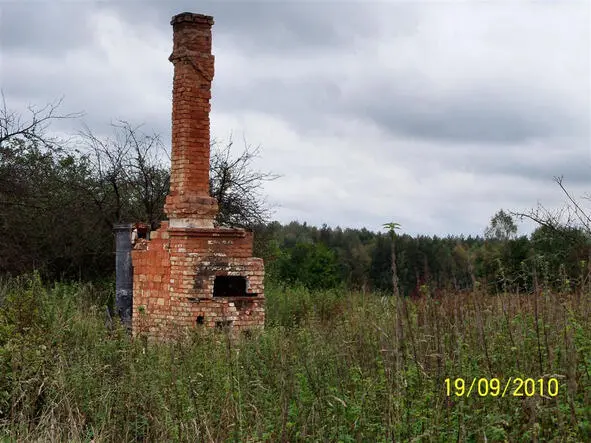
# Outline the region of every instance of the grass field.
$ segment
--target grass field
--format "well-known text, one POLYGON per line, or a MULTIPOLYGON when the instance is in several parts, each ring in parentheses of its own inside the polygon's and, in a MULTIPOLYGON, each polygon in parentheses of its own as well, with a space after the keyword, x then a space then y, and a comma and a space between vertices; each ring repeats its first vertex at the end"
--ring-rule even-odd
POLYGON ((302 289, 282 289, 267 285, 267 327, 259 334, 233 342, 222 332, 196 332, 182 341, 162 345, 129 338, 121 328, 110 330, 105 327, 105 305, 113 289, 81 284, 55 284, 49 288, 34 277, 0 283, 0 438, 24 441, 354 441, 591 441, 591 294, 504 294, 493 296, 476 293, 401 301, 384 295, 335 292, 311 293, 302 289), (516 378, 534 379, 520 387, 516 378), (465 379, 464 390, 457 378, 465 379))

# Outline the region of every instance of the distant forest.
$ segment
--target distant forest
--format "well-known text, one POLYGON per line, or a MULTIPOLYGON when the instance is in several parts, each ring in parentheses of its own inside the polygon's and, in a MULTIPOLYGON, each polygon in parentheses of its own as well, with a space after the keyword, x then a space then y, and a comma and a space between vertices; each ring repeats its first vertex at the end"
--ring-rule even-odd
MULTIPOLYGON (((476 286, 491 292, 516 292, 533 291, 536 286, 574 292, 588 285, 590 247, 585 232, 573 228, 558 230, 540 226, 531 236, 508 238, 416 236, 400 235, 395 237, 397 269, 401 294, 413 296, 425 294, 438 295, 445 291, 470 291, 476 286)), ((294 222, 284 226, 275 222, 260 228, 257 243, 259 254, 266 258, 267 271, 273 278, 286 283, 298 283, 310 288, 326 288, 343 285, 351 289, 392 292, 391 263, 391 239, 387 233, 375 233, 365 229, 317 228, 294 222)))
MULTIPOLYGON (((590 219, 573 198, 570 215, 578 217, 579 224, 564 223, 548 212, 533 211, 528 215, 540 225, 530 236, 517 237, 514 217, 503 211, 495 213, 483 237, 436 237, 372 232, 366 229, 347 229, 311 226, 295 222, 284 225, 270 221, 270 212, 261 193, 264 182, 275 180, 277 175, 256 170, 252 164, 259 151, 247 146, 237 155, 230 142, 223 144, 212 142, 210 177, 210 192, 218 201, 220 208, 217 224, 250 228, 255 232, 255 255, 264 258, 268 279, 286 285, 301 285, 311 289, 342 287, 356 290, 392 293, 392 240, 396 251, 396 264, 400 293, 410 296, 425 294, 436 296, 445 291, 469 291, 476 287, 492 292, 534 291, 541 286, 563 291, 577 291, 588 285, 591 266, 590 219)), ((35 270, 48 279, 83 280, 112 279, 114 270, 114 245, 112 225, 117 222, 145 222, 156 228, 165 217, 163 206, 168 189, 169 171, 163 157, 164 148, 158 136, 124 122, 114 123, 112 136, 98 137, 87 127, 68 143, 48 137, 45 131, 53 119, 71 117, 57 114, 59 103, 32 110, 28 120, 4 108, 0 110, 0 274, 15 275, 35 270)), ((569 195, 558 178, 558 185, 569 195)))
MULTIPOLYGON (((119 221, 146 221, 156 227, 164 216, 162 208, 168 185, 166 170, 161 167, 129 168, 125 172, 117 169, 97 171, 92 159, 59 149, 48 150, 31 143, 14 142, 2 147, 0 167, 0 273, 15 275, 36 269, 48 279, 75 279, 88 280, 112 278, 114 270, 114 250, 112 223, 119 221)), ((574 227, 542 225, 529 236, 516 237, 513 219, 502 210, 493 217, 485 237, 394 236, 400 293, 411 296, 426 294, 437 295, 445 291, 471 291, 476 285, 489 291, 533 291, 536 285, 558 290, 575 291, 588 284, 591 248, 586 230, 574 227)), ((284 225, 255 218, 255 223, 248 223, 248 212, 240 223, 239 211, 223 203, 240 201, 231 195, 231 187, 226 186, 225 194, 220 191, 220 184, 212 180, 212 193, 221 200, 221 222, 249 228, 255 231, 255 255, 265 259, 267 278, 287 285, 302 285, 310 289, 341 287, 365 291, 392 292, 391 263, 391 236, 386 232, 378 233, 363 229, 348 229, 309 226, 305 223, 294 222, 284 225)), ((226 167, 219 154, 213 156, 218 162, 217 168, 226 167)), ((258 202, 245 200, 240 207, 250 204, 256 211, 258 202)))

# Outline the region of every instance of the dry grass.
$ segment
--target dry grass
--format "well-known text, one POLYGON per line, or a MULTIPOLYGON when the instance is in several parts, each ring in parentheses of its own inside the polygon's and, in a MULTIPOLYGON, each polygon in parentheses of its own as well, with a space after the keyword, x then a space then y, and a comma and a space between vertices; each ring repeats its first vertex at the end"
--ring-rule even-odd
POLYGON ((232 343, 225 335, 197 333, 181 342, 146 346, 142 340, 131 340, 120 330, 106 330, 101 305, 108 295, 90 286, 60 285, 47 289, 32 279, 6 283, 0 287, 0 436, 23 441, 305 441, 585 441, 591 438, 591 410, 589 398, 591 383, 591 303, 589 294, 502 294, 495 297, 477 293, 403 301, 377 295, 331 292, 313 293, 300 289, 279 290, 268 286, 268 325, 262 334, 232 343), (558 396, 506 397, 446 396, 445 378, 498 378, 502 381, 517 377, 538 379, 553 376, 560 380, 558 396))

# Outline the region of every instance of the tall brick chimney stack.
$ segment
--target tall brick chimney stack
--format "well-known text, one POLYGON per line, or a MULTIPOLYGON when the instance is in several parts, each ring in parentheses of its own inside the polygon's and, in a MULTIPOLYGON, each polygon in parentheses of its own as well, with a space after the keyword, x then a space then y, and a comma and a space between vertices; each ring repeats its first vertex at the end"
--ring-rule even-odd
POLYGON ((227 328, 236 332, 263 328, 265 321, 264 264, 262 259, 253 257, 253 232, 244 229, 227 227, 214 227, 214 220, 218 210, 217 200, 209 196, 210 125, 209 117, 212 79, 214 74, 214 58, 211 53, 213 17, 185 12, 173 17, 173 51, 169 59, 174 65, 172 126, 172 159, 170 191, 164 207, 170 221, 163 221, 159 229, 151 231, 149 238, 141 238, 136 241, 131 252, 133 271, 132 334, 161 339, 177 338, 193 328, 227 328))
POLYGON ((172 122, 172 144, 170 190, 166 199, 165 210, 169 218, 171 228, 212 228, 214 219, 218 209, 217 200, 209 196, 210 124, 209 114, 210 110, 211 86, 214 74, 214 57, 211 53, 212 43, 211 28, 214 22, 213 17, 204 15, 185 12, 174 16, 171 21, 173 28, 173 51, 169 58, 174 66, 172 122))

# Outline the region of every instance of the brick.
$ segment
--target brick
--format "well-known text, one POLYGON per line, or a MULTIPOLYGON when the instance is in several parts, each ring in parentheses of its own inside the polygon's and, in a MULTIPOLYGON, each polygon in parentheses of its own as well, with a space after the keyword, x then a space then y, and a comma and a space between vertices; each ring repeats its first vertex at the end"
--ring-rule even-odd
POLYGON ((134 312, 132 326, 134 335, 146 333, 152 338, 159 339, 173 338, 187 327, 195 327, 198 316, 202 316, 204 327, 215 327, 216 321, 231 320, 235 329, 264 327, 263 260, 252 257, 253 233, 237 229, 212 229, 212 222, 217 212, 217 202, 209 196, 209 164, 211 80, 214 72, 214 58, 211 54, 211 27, 214 21, 197 14, 184 13, 173 18, 173 52, 171 59, 174 65, 172 126, 172 149, 170 190, 165 202, 165 210, 170 220, 186 219, 200 228, 171 228, 168 221, 161 222, 161 228, 151 234, 151 241, 143 240, 135 244, 132 256, 134 271, 134 312), (236 301, 213 296, 214 282, 217 276, 244 276, 247 280, 247 291, 259 294, 257 299, 244 308, 236 301), (192 60, 182 53, 187 47, 198 53, 192 60), (205 77, 195 69, 196 64, 206 73, 205 77))

